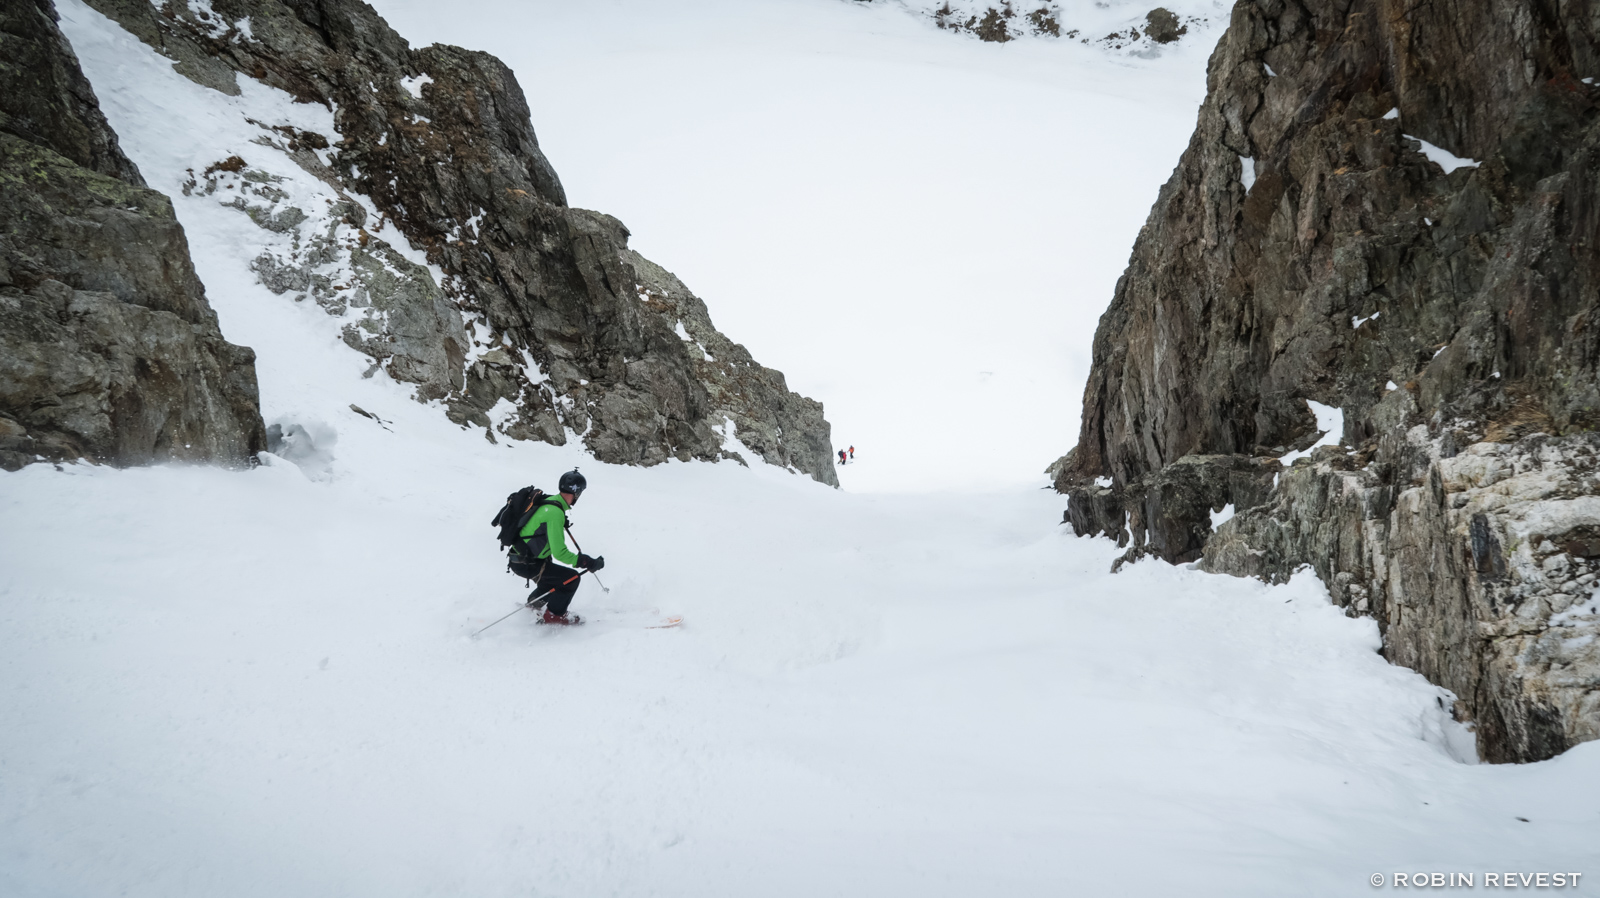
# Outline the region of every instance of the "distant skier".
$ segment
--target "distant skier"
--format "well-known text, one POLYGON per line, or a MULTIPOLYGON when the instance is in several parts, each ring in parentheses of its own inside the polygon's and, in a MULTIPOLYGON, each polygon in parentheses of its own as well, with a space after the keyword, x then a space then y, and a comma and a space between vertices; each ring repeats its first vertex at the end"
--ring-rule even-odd
POLYGON ((520 531, 521 544, 513 550, 510 563, 512 572, 537 583, 529 602, 535 609, 544 605, 543 622, 547 624, 574 624, 582 622, 578 614, 568 615, 567 610, 580 583, 579 573, 572 566, 588 571, 598 571, 604 567, 605 559, 572 552, 566 545, 567 512, 578 500, 586 488, 586 479, 575 469, 561 476, 559 483, 560 496, 547 496, 520 531), (533 598, 548 592, 549 596, 537 602, 533 598))
POLYGON ((853 463, 854 455, 854 448, 852 444, 848 450, 849 456, 849 460, 853 463))
POLYGON ((839 465, 843 466, 847 463, 846 450, 838 450, 839 460, 839 465))

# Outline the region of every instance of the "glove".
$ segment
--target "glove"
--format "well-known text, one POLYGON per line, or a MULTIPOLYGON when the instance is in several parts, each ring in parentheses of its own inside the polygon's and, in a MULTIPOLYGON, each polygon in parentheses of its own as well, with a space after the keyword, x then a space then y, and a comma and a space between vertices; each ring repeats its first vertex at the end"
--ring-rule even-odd
POLYGON ((592 557, 579 552, 578 562, 580 567, 584 568, 590 571, 600 571, 605 565, 605 560, 603 556, 597 557, 592 557))

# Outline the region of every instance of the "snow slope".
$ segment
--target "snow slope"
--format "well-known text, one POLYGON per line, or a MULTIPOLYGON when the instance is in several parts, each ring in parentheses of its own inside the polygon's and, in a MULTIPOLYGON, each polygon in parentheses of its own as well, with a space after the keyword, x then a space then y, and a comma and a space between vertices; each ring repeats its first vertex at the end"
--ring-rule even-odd
MULTIPOLYGON (((846 489, 922 491, 934 484, 1039 484, 1041 470, 1074 443, 1093 333, 1158 191, 1188 141, 1204 91, 1205 62, 1220 31, 1197 32, 1145 59, 1067 40, 1029 39, 996 45, 942 30, 900 4, 843 0, 609 0, 605 2, 467 0, 444 7, 428 0, 376 0, 377 10, 417 46, 436 41, 487 50, 507 61, 525 87, 542 147, 562 178, 572 205, 613 213, 631 228, 633 247, 678 274, 709 305, 720 327, 763 363, 785 372, 792 389, 824 402, 837 448, 855 444, 859 463, 840 473, 846 489)), ((1074 15, 1143 16, 1122 2, 1109 9, 1087 4, 1074 15)))
POLYGON ((952 528, 945 499, 840 494, 781 471, 694 464, 647 471, 585 464, 593 488, 574 513, 583 544, 608 555, 607 596, 585 585, 574 608, 598 620, 577 631, 547 631, 519 614, 474 641, 467 634, 514 607, 522 592, 491 550, 491 496, 574 462, 555 449, 503 450, 449 429, 401 395, 359 397, 394 415, 393 434, 354 416, 342 420, 333 480, 318 483, 281 464, 241 475, 206 469, 33 468, 0 477, 3 625, 0 629, 0 892, 9 895, 1046 895, 1353 895, 1373 870, 1581 869, 1595 859, 1597 745, 1524 768, 1467 765, 1434 686, 1381 660, 1373 622, 1343 618, 1313 579, 1278 588, 1153 564, 1105 575, 1114 547, 1034 525, 1055 507, 1042 493, 1007 494, 965 509, 952 528), (651 608, 686 616, 678 630, 641 630, 651 608), (107 537, 85 542, 84 520, 107 537))
MULTIPOLYGON (((1359 895, 1374 871, 1581 871, 1595 866, 1600 746, 1587 743, 1546 764, 1499 768, 1462 763, 1469 736, 1447 718, 1448 695, 1378 656, 1375 624, 1343 617, 1309 575, 1278 588, 1148 562, 1109 576, 1114 547, 1058 529, 1059 496, 1028 487, 909 494, 836 491, 771 467, 673 463, 648 470, 597 464, 569 446, 491 445, 364 368, 324 312, 267 292, 249 275, 244 216, 209 197, 177 195, 174 200, 227 337, 257 349, 266 417, 302 425, 317 448, 246 473, 172 466, 121 471, 79 465, 0 474, 0 894, 8 896, 804 895, 1359 895), (474 640, 471 632, 514 608, 525 592, 495 554, 488 520, 506 492, 580 464, 592 487, 573 514, 579 540, 611 563, 574 605, 592 624, 551 631, 518 614, 474 640), (686 617, 680 629, 644 629, 663 613, 686 617)), ((141 46, 75 0, 61 0, 62 22, 127 150, 154 186, 174 191, 182 147, 208 154, 233 113, 155 65, 141 46), (170 132, 199 115, 215 127, 176 143, 170 132)), ((853 9, 772 2, 769 12, 867 46, 922 40, 853 9)), ((978 243, 972 253, 1001 266, 1014 248, 978 243)))
POLYGON ((606 596, 585 585, 576 607, 598 622, 574 631, 546 631, 519 614, 473 642, 467 634, 513 607, 522 592, 491 551, 488 498, 527 479, 547 480, 574 459, 554 449, 504 450, 446 428, 401 395, 359 397, 393 416, 393 434, 353 415, 343 421, 332 481, 315 482, 283 464, 241 475, 206 469, 31 468, 0 478, 5 626, 0 630, 1 892, 10 895, 901 895, 1041 894, 1358 895, 1369 871, 1581 868, 1594 858, 1596 745, 1529 768, 1467 766, 1434 686, 1379 659, 1373 622, 1344 619, 1310 578, 1280 589, 1153 564, 1105 575, 1114 547, 1035 526, 1055 505, 1043 494, 1008 494, 962 512, 962 528, 929 525, 950 511, 945 499, 841 494, 781 471, 692 464, 648 471, 585 464, 593 487, 575 512, 580 540, 609 557, 606 596), (686 616, 681 630, 641 630, 651 608, 686 616), (108 537, 74 551, 88 519, 108 537))

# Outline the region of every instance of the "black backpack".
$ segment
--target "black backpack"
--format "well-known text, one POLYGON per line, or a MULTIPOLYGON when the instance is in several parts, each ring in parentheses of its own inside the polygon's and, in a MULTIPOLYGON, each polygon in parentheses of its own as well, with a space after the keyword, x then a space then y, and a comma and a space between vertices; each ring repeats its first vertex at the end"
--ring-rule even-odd
POLYGON ((533 514, 541 506, 551 502, 555 499, 534 486, 527 486, 511 494, 490 524, 499 528, 498 539, 502 547, 524 552, 528 549, 520 534, 533 514))

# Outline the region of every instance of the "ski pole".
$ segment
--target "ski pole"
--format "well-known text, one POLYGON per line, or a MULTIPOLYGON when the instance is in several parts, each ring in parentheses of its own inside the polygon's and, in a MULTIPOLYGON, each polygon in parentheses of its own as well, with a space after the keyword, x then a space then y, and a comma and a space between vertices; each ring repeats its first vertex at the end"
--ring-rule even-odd
MULTIPOLYGON (((570 522, 565 527, 567 535, 572 539, 575 548, 582 554, 582 549, 575 536, 572 532, 570 522)), ((611 591, 599 579, 597 573, 584 569, 589 573, 594 574, 594 579, 596 583, 606 595, 611 591)))
POLYGON ((519 612, 533 606, 535 602, 548 596, 561 587, 573 582, 588 572, 587 569, 579 571, 573 576, 535 598, 530 598, 524 605, 517 608, 508 614, 473 633, 470 638, 475 638, 483 632, 519 612))

